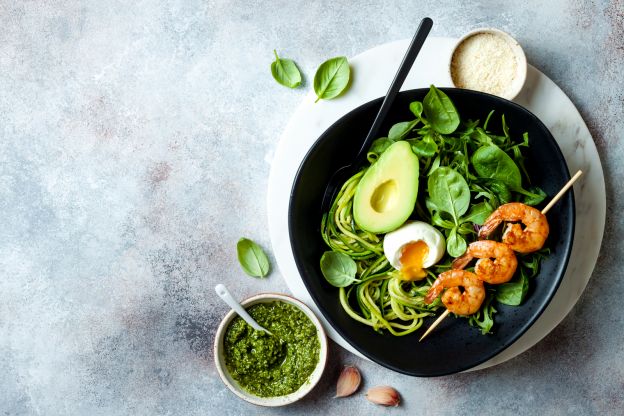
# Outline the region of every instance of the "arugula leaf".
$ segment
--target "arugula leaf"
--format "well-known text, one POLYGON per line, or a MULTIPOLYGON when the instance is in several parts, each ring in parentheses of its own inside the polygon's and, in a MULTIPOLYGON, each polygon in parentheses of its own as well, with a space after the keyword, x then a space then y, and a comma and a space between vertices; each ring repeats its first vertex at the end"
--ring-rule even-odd
POLYGON ((512 194, 506 184, 500 181, 494 180, 489 184, 491 192, 499 199, 500 204, 504 204, 508 203, 512 201, 512 194))
POLYGON ((271 72, 274 79, 281 85, 291 88, 297 88, 301 83, 301 74, 293 60, 280 58, 274 49, 275 61, 271 65, 271 72))
POLYGON ((451 215, 456 225, 461 216, 468 210, 470 203, 470 190, 466 181, 461 175, 451 168, 447 167, 439 167, 428 177, 428 192, 432 202, 438 209, 451 215))
POLYGON ((264 277, 269 273, 270 267, 268 258, 260 246, 251 240, 246 238, 241 238, 237 244, 237 250, 238 260, 245 273, 253 277, 264 277))
POLYGON ((469 316, 469 325, 479 327, 483 335, 490 333, 494 323, 493 318, 493 314, 496 313, 496 309, 493 307, 492 302, 493 297, 490 293, 486 298, 481 308, 478 312, 474 314, 469 316))
POLYGON ((346 57, 342 56, 327 60, 319 66, 314 77, 314 90, 317 96, 316 103, 321 99, 331 99, 336 97, 342 93, 348 86, 350 78, 350 67, 346 57))
POLYGON ((450 134, 454 132, 459 125, 460 121, 459 115, 453 103, 447 95, 432 84, 429 91, 423 101, 423 109, 427 120, 436 132, 443 134, 450 134))
POLYGON ((548 195, 539 187, 535 186, 536 187, 531 187, 527 190, 534 195, 525 195, 522 202, 528 205, 532 206, 540 204, 548 195))
POLYGON ((336 287, 346 287, 359 280, 355 278, 357 270, 357 266, 354 260, 348 255, 340 252, 326 251, 322 256, 320 262, 321 271, 329 284, 336 287))
POLYGON ((529 281, 522 269, 519 278, 509 282, 497 285, 496 294, 496 300, 501 303, 512 306, 517 306, 521 304, 525 298, 528 291, 529 281))

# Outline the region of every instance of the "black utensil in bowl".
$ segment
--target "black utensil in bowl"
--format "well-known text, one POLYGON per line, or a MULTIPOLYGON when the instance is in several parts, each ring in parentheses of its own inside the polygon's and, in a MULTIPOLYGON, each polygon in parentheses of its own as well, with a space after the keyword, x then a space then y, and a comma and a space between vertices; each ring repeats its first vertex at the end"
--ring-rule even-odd
MULTIPOLYGON (((381 334, 349 317, 339 302, 338 289, 328 284, 321 273, 319 262, 323 252, 329 249, 322 240, 320 226, 322 214, 320 208, 326 186, 333 172, 353 160, 354 149, 360 150, 361 140, 378 111, 383 98, 379 98, 354 109, 336 122, 322 134, 304 158, 293 184, 289 209, 289 229, 294 258, 303 281, 312 298, 325 318, 344 339, 363 355, 380 364, 399 372, 416 376, 436 376, 454 373, 474 367, 495 356, 514 342, 537 320, 549 303, 562 279, 569 258, 573 240, 575 217, 573 192, 568 192, 549 212, 550 235, 547 244, 551 251, 549 256, 542 261, 539 274, 531 280, 529 293, 523 304, 517 307, 496 304, 495 326, 492 334, 483 335, 463 319, 446 319, 426 341, 419 344, 418 339, 435 318, 425 321, 423 329, 402 337, 396 337, 385 332, 381 334)), ((462 119, 484 120, 492 109, 500 116, 504 114, 512 136, 517 137, 528 131, 530 146, 524 151, 527 158, 526 166, 534 186, 539 186, 552 198, 570 178, 564 158, 552 135, 537 117, 519 105, 498 97, 474 91, 455 89, 442 89, 453 101, 462 119)), ((409 103, 422 100, 429 89, 416 89, 400 92, 381 126, 380 132, 387 132, 392 124, 410 119, 409 103)), ((500 117, 493 117, 489 127, 494 131, 501 131, 500 117)), ((421 180, 421 186, 426 186, 426 181, 421 180)))
POLYGON ((422 20, 410 44, 379 110, 369 131, 364 141, 361 145, 359 152, 351 162, 337 169, 328 182, 324 194, 321 206, 321 212, 327 212, 337 191, 348 178, 366 159, 367 152, 372 143, 377 137, 380 127, 383 122, 408 74, 430 31, 433 23, 431 19, 427 17, 422 20))

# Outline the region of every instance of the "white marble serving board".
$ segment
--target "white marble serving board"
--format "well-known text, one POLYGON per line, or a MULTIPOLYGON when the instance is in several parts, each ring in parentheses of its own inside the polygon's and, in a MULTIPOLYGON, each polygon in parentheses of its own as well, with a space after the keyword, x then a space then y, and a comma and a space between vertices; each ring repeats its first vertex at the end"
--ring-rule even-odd
MULTIPOLYGON (((542 315, 520 339, 496 356, 472 370, 484 368, 504 362, 527 350, 538 342, 560 323, 577 301, 589 281, 598 256, 605 224, 606 199, 603 172, 594 142, 582 118, 572 102, 557 85, 537 69, 529 65, 526 83, 521 93, 514 101, 522 105, 538 116, 550 130, 561 148, 571 173, 581 168, 585 174, 574 187, 576 206, 576 228, 571 258, 564 278, 555 296, 542 315)), ((315 96, 312 90, 294 113, 283 133, 273 159, 268 188, 268 208, 270 237, 279 269, 292 293, 312 308, 323 322, 329 336, 340 345, 356 354, 361 355, 335 332, 318 311, 300 276, 292 254, 287 223, 290 192, 296 172, 307 151, 321 134, 340 117, 362 104, 385 94, 408 46, 409 39, 384 44, 366 51, 350 59, 353 80, 350 90, 343 96, 333 100, 314 103, 315 96)), ((447 66, 455 38, 429 37, 403 86, 403 90, 425 87, 434 84, 439 87, 452 86, 447 66)))

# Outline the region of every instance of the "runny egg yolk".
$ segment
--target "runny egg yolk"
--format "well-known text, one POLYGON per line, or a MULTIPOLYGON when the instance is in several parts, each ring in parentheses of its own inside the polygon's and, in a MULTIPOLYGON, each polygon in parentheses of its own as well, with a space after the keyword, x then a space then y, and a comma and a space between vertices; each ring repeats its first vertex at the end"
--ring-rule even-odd
POLYGON ((420 240, 419 241, 411 242, 402 247, 400 259, 401 267, 400 273, 403 280, 413 281, 422 279, 426 276, 426 272, 423 268, 423 264, 429 252, 429 247, 424 241, 420 240))

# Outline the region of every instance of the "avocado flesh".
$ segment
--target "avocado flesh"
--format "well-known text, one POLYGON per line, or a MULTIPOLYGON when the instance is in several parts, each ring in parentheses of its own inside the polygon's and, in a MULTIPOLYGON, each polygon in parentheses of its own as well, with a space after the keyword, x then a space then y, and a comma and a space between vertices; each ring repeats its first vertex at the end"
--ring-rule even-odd
POLYGON ((418 193, 419 165, 418 157, 413 153, 409 144, 403 140, 391 145, 366 172, 360 181, 355 192, 353 206, 354 219, 358 226, 367 231, 375 233, 385 233, 400 227, 409 217, 414 209, 418 193))

